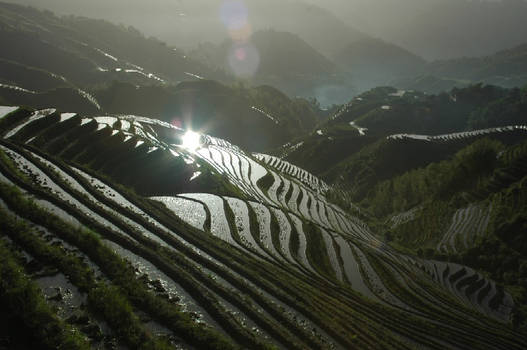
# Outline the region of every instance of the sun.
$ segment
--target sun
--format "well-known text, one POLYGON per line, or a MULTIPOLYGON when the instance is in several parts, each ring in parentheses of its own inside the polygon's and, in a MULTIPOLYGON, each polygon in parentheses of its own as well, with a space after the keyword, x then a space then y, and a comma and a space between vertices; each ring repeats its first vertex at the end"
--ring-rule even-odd
POLYGON ((201 135, 191 130, 189 130, 183 135, 182 140, 182 147, 186 149, 191 151, 195 151, 197 149, 201 146, 201 135))

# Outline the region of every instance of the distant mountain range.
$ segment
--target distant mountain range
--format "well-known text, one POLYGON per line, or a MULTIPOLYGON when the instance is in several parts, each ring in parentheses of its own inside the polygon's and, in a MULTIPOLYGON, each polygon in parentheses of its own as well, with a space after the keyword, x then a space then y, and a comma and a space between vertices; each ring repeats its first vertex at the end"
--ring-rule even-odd
POLYGON ((498 52, 489 56, 481 57, 467 57, 463 58, 428 62, 422 58, 400 47, 375 39, 364 39, 350 45, 332 58, 342 69, 350 74, 354 86, 361 92, 377 86, 387 85, 394 86, 404 89, 421 91, 431 93, 438 93, 450 90, 455 87, 460 88, 479 83, 490 84, 508 88, 525 86, 527 82, 527 44, 523 44, 516 47, 498 52))
POLYGON ((395 79, 414 75, 418 72, 425 71, 426 61, 420 57, 398 46, 376 39, 366 38, 351 44, 333 56, 333 61, 339 65, 343 71, 349 72, 353 85, 357 87, 361 92, 379 86, 386 85, 391 81, 395 79))
POLYGON ((422 68, 422 74, 418 77, 398 79, 392 82, 395 85, 402 88, 413 89, 433 93, 437 93, 443 91, 447 91, 454 87, 462 87, 477 83, 491 84, 509 88, 514 87, 521 87, 527 85, 527 43, 507 50, 501 51, 489 56, 483 57, 464 58, 449 60, 431 62, 422 68))
MULTIPOLYGON (((320 24, 312 34, 303 22, 285 21, 285 17, 266 15, 272 6, 248 2, 249 22, 255 28, 268 28, 264 19, 275 18, 277 30, 255 30, 248 43, 258 49, 258 67, 255 76, 249 78, 249 83, 273 85, 291 96, 316 97, 323 106, 345 103, 353 96, 377 86, 390 85, 406 89, 436 93, 481 82, 506 87, 524 86, 525 82, 525 45, 499 52, 491 56, 427 62, 422 58, 404 48, 379 39, 374 39, 347 26, 327 12, 310 5, 286 2, 281 7, 284 13, 305 13, 306 22, 320 24), (253 22, 251 18, 253 13, 260 13, 253 22)), ((70 17, 62 18, 29 9, 3 4, 5 30, 2 38, 7 48, 15 42, 26 42, 25 48, 38 47, 44 56, 38 61, 19 47, 5 52, 1 57, 5 60, 35 68, 43 69, 68 78, 70 82, 81 86, 102 84, 115 79, 141 85, 158 83, 162 80, 169 83, 202 78, 217 80, 228 84, 235 80, 235 73, 228 63, 234 49, 230 39, 220 44, 200 44, 199 40, 193 41, 197 48, 188 54, 152 38, 148 39, 132 27, 117 27, 106 22, 70 17), (42 42, 31 33, 42 27, 48 29, 42 34, 46 41, 42 42), (14 19, 22 25, 15 30, 14 19)), ((209 33, 225 32, 226 29, 215 29, 209 33)))
POLYGON ((201 75, 210 79, 227 79, 223 73, 212 71, 206 67, 188 59, 184 53, 153 38, 146 38, 134 28, 114 25, 104 21, 78 17, 57 17, 52 14, 11 4, 0 3, 2 44, 9 50, 3 50, 1 57, 6 60, 49 71, 55 74, 65 76, 73 83, 85 85, 101 84, 112 79, 129 80, 136 83, 153 84, 163 81, 174 82, 192 78, 189 74, 201 75), (34 50, 40 52, 39 56, 33 55, 34 50))
MULTIPOLYGON (((37 108, 57 107, 66 110, 73 110, 93 115, 107 112, 151 115, 186 127, 205 128, 210 133, 230 139, 252 150, 261 150, 275 147, 313 127, 319 121, 318 108, 306 100, 288 97, 276 89, 267 86, 252 88, 238 84, 234 86, 234 77, 219 69, 211 68, 192 59, 183 52, 154 39, 148 39, 134 29, 113 25, 107 22, 76 17, 57 17, 51 14, 15 5, 1 3, 0 8, 0 44, 7 49, 0 51, 0 100, 12 104, 27 105, 37 108), (186 123, 192 118, 193 124, 186 123)), ((323 72, 329 72, 332 66, 320 56, 323 72)))
MULTIPOLYGON (((263 2, 259 0, 245 0, 241 2, 249 8, 249 23, 255 31, 271 29, 290 32, 298 35, 312 46, 326 55, 331 56, 357 40, 367 37, 379 38, 407 49, 428 60, 483 56, 519 45, 524 42, 527 29, 524 18, 527 14, 527 2, 520 0, 486 0, 480 1, 458 0, 400 0, 396 1, 374 0, 327 0, 323 2, 312 0, 272 0, 263 2)), ((40 0, 16 0, 15 3, 44 7, 60 14, 73 14, 96 18, 103 18, 112 22, 132 25, 148 35, 159 38, 167 43, 189 49, 209 41, 217 45, 228 37, 228 33, 220 18, 220 8, 224 2, 219 0, 203 0, 198 2, 190 0, 152 0, 146 5, 142 0, 95 0, 88 2, 77 0, 47 0, 44 5, 40 0)))
MULTIPOLYGON (((247 77, 253 84, 262 84, 274 86, 291 96, 315 97, 324 105, 337 104, 347 100, 353 92, 350 76, 340 69, 329 59, 316 50, 296 35, 286 32, 270 30, 254 32, 248 44, 256 49, 258 56, 258 65, 255 69, 254 75, 247 77)), ((237 50, 238 44, 230 39, 217 46, 212 44, 202 45, 190 52, 189 56, 212 67, 217 66, 228 72, 233 72, 231 56, 233 51, 237 50)))
MULTIPOLYGON (((198 2, 191 0, 152 0, 146 5, 142 0, 114 0, 110 2, 102 0, 95 0, 88 2, 64 0, 48 0, 45 5, 36 0, 16 0, 17 4, 26 4, 54 11, 59 15, 70 14, 80 15, 96 18, 103 18, 112 22, 132 25, 148 35, 158 38, 170 44, 187 49, 195 48, 198 44, 209 42, 219 44, 229 37, 228 30, 221 18, 221 8, 226 2, 219 0, 202 0, 198 2)), ((352 23, 346 23, 329 11, 317 6, 293 0, 270 0, 263 2, 259 0, 245 0, 237 2, 248 16, 248 24, 253 31, 272 29, 289 32, 297 35, 321 52, 329 53, 337 51, 349 43, 366 35, 354 27, 352 23), (299 17, 303 20, 294 20, 299 17)))
MULTIPOLYGON (((254 82, 269 84, 277 87, 291 95, 314 96, 325 105, 346 101, 349 97, 378 86, 395 86, 403 89, 421 91, 429 93, 438 93, 479 83, 490 84, 507 88, 521 87, 527 84, 527 45, 525 44, 484 57, 464 58, 429 62, 405 49, 378 39, 365 38, 348 45, 332 56, 328 57, 322 55, 298 37, 286 32, 267 31, 255 33, 251 42, 261 54, 261 65, 253 78, 254 82)), ((226 71, 231 71, 227 58, 233 45, 229 40, 218 46, 212 44, 202 45, 188 55, 209 66, 221 68, 226 71)))
POLYGON ((401 46, 430 61, 449 59, 460 57, 471 57, 486 56, 524 43, 527 24, 524 19, 527 15, 527 2, 523 0, 483 0, 479 1, 463 0, 400 0, 396 1, 374 0, 327 0, 323 2, 315 0, 300 0, 327 9, 340 19, 355 26, 371 36, 381 38, 386 41, 401 46))

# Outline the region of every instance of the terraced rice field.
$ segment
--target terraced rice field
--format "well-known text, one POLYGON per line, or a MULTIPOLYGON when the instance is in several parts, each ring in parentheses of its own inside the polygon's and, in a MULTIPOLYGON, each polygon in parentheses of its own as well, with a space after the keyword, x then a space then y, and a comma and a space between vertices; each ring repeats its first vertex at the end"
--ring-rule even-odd
POLYGON ((401 134, 391 135, 387 137, 387 139, 396 140, 412 139, 425 141, 430 142, 446 142, 456 140, 461 140, 481 136, 493 134, 497 134, 507 132, 515 131, 526 132, 527 130, 527 126, 523 125, 512 125, 514 126, 509 126, 485 129, 470 131, 455 133, 446 134, 433 136, 429 135, 401 134))
POLYGON ((506 320, 509 313, 514 304, 510 295, 505 295, 503 302, 497 309, 490 306, 492 299, 498 295, 495 283, 486 279, 480 274, 468 267, 457 264, 432 261, 424 263, 429 266, 433 278, 445 286, 461 301, 468 305, 478 305, 482 311, 497 318, 506 320))
POLYGON ((489 223, 492 206, 490 205, 483 204, 479 205, 472 205, 464 209, 460 209, 454 213, 451 224, 440 241, 436 248, 439 251, 447 253, 455 253, 469 248, 473 245, 477 238, 485 235, 489 223))
POLYGON ((327 191, 328 185, 323 181, 318 178, 312 174, 280 158, 264 154, 253 154, 256 159, 277 170, 283 174, 288 175, 298 180, 308 186, 312 189, 320 193, 327 191))
POLYGON ((415 207, 405 212, 395 215, 388 219, 388 225, 393 228, 397 228, 396 227, 405 223, 413 220, 418 212, 423 208, 420 207, 415 207))
MULTIPOLYGON (((397 253, 377 239, 365 223, 328 201, 325 194, 329 186, 302 169, 267 155, 251 155, 226 141, 203 135, 201 148, 193 151, 176 142, 184 131, 163 123, 132 116, 85 117, 51 111, 27 112, 1 107, 0 115, 15 112, 0 118, 0 209, 3 218, 17 216, 19 221, 30 223, 27 237, 12 231, 2 231, 1 237, 16 242, 18 248, 38 261, 45 255, 29 239, 41 240, 46 236, 58 257, 65 259, 72 250, 87 263, 81 275, 95 280, 99 288, 116 288, 122 292, 136 317, 135 329, 183 348, 236 348, 266 349, 268 344, 287 349, 407 348, 412 345, 428 349, 469 348, 521 349, 527 347, 527 340, 505 326, 514 305, 511 296, 498 289, 494 282, 463 266, 419 259, 397 253), (160 177, 177 174, 178 184, 161 182, 145 195, 130 190, 115 179, 134 184, 135 177, 145 175, 135 167, 145 161, 155 165, 160 177), (201 175, 223 179, 235 190, 213 193, 198 190, 201 175), (39 235, 36 225, 49 233, 39 235)), ((69 311, 58 317, 83 313, 82 302, 94 302, 89 287, 86 296, 80 279, 58 259, 49 265, 50 279, 33 278, 45 293, 60 286, 69 311)), ((474 236, 483 232, 484 222, 478 215, 489 211, 485 208, 469 207, 455 216, 455 243, 469 246, 474 236), (479 233, 468 233, 467 226, 479 233)), ((88 311, 88 316, 107 338, 117 338, 120 325, 107 316, 101 324, 88 311)), ((118 345, 133 347, 121 338, 118 345)), ((452 241, 451 234, 444 244, 452 241)))

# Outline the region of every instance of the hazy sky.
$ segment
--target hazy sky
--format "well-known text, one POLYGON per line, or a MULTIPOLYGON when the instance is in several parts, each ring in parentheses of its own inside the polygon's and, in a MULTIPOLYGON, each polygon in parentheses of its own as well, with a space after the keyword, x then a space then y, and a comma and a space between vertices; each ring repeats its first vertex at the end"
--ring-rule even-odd
POLYGON ((300 0, 327 8, 340 18, 371 35, 402 46, 428 59, 457 57, 461 56, 484 55, 527 42, 527 0, 322 0, 300 0))
POLYGON ((253 26, 266 28, 281 24, 280 30, 294 30, 306 40, 317 32, 305 30, 311 23, 300 24, 304 18, 313 19, 301 11, 310 11, 305 6, 296 12, 292 3, 301 2, 323 7, 345 24, 368 34, 404 47, 428 59, 486 55, 495 51, 511 47, 527 41, 527 2, 523 0, 13 0, 19 4, 29 4, 42 8, 48 8, 59 14, 71 13, 133 25, 147 34, 157 37, 177 46, 188 47, 206 41, 218 42, 227 37, 227 32, 220 18, 220 7, 227 2, 245 2, 249 7, 253 26))

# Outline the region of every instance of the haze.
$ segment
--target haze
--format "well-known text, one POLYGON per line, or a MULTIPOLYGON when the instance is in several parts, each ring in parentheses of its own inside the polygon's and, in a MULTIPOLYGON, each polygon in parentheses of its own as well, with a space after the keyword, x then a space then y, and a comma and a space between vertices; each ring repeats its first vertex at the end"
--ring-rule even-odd
MULTIPOLYGON (((400 46, 428 60, 486 55, 521 44, 527 36, 527 2, 523 0, 470 1, 466 0, 327 0, 323 1, 307 0, 246 0, 253 29, 275 29, 293 32, 326 55, 330 54, 345 46, 362 34, 378 38, 400 46), (326 34, 317 39, 317 35, 329 23, 350 29, 348 33, 335 33, 335 37, 329 40, 326 34)), ((71 0, 18 0, 12 2, 48 9, 58 14, 71 14, 104 19, 136 27, 147 35, 156 37, 178 47, 190 49, 204 42, 219 43, 229 36, 218 14, 223 0, 149 0, 93 0, 89 1, 71 0)))

